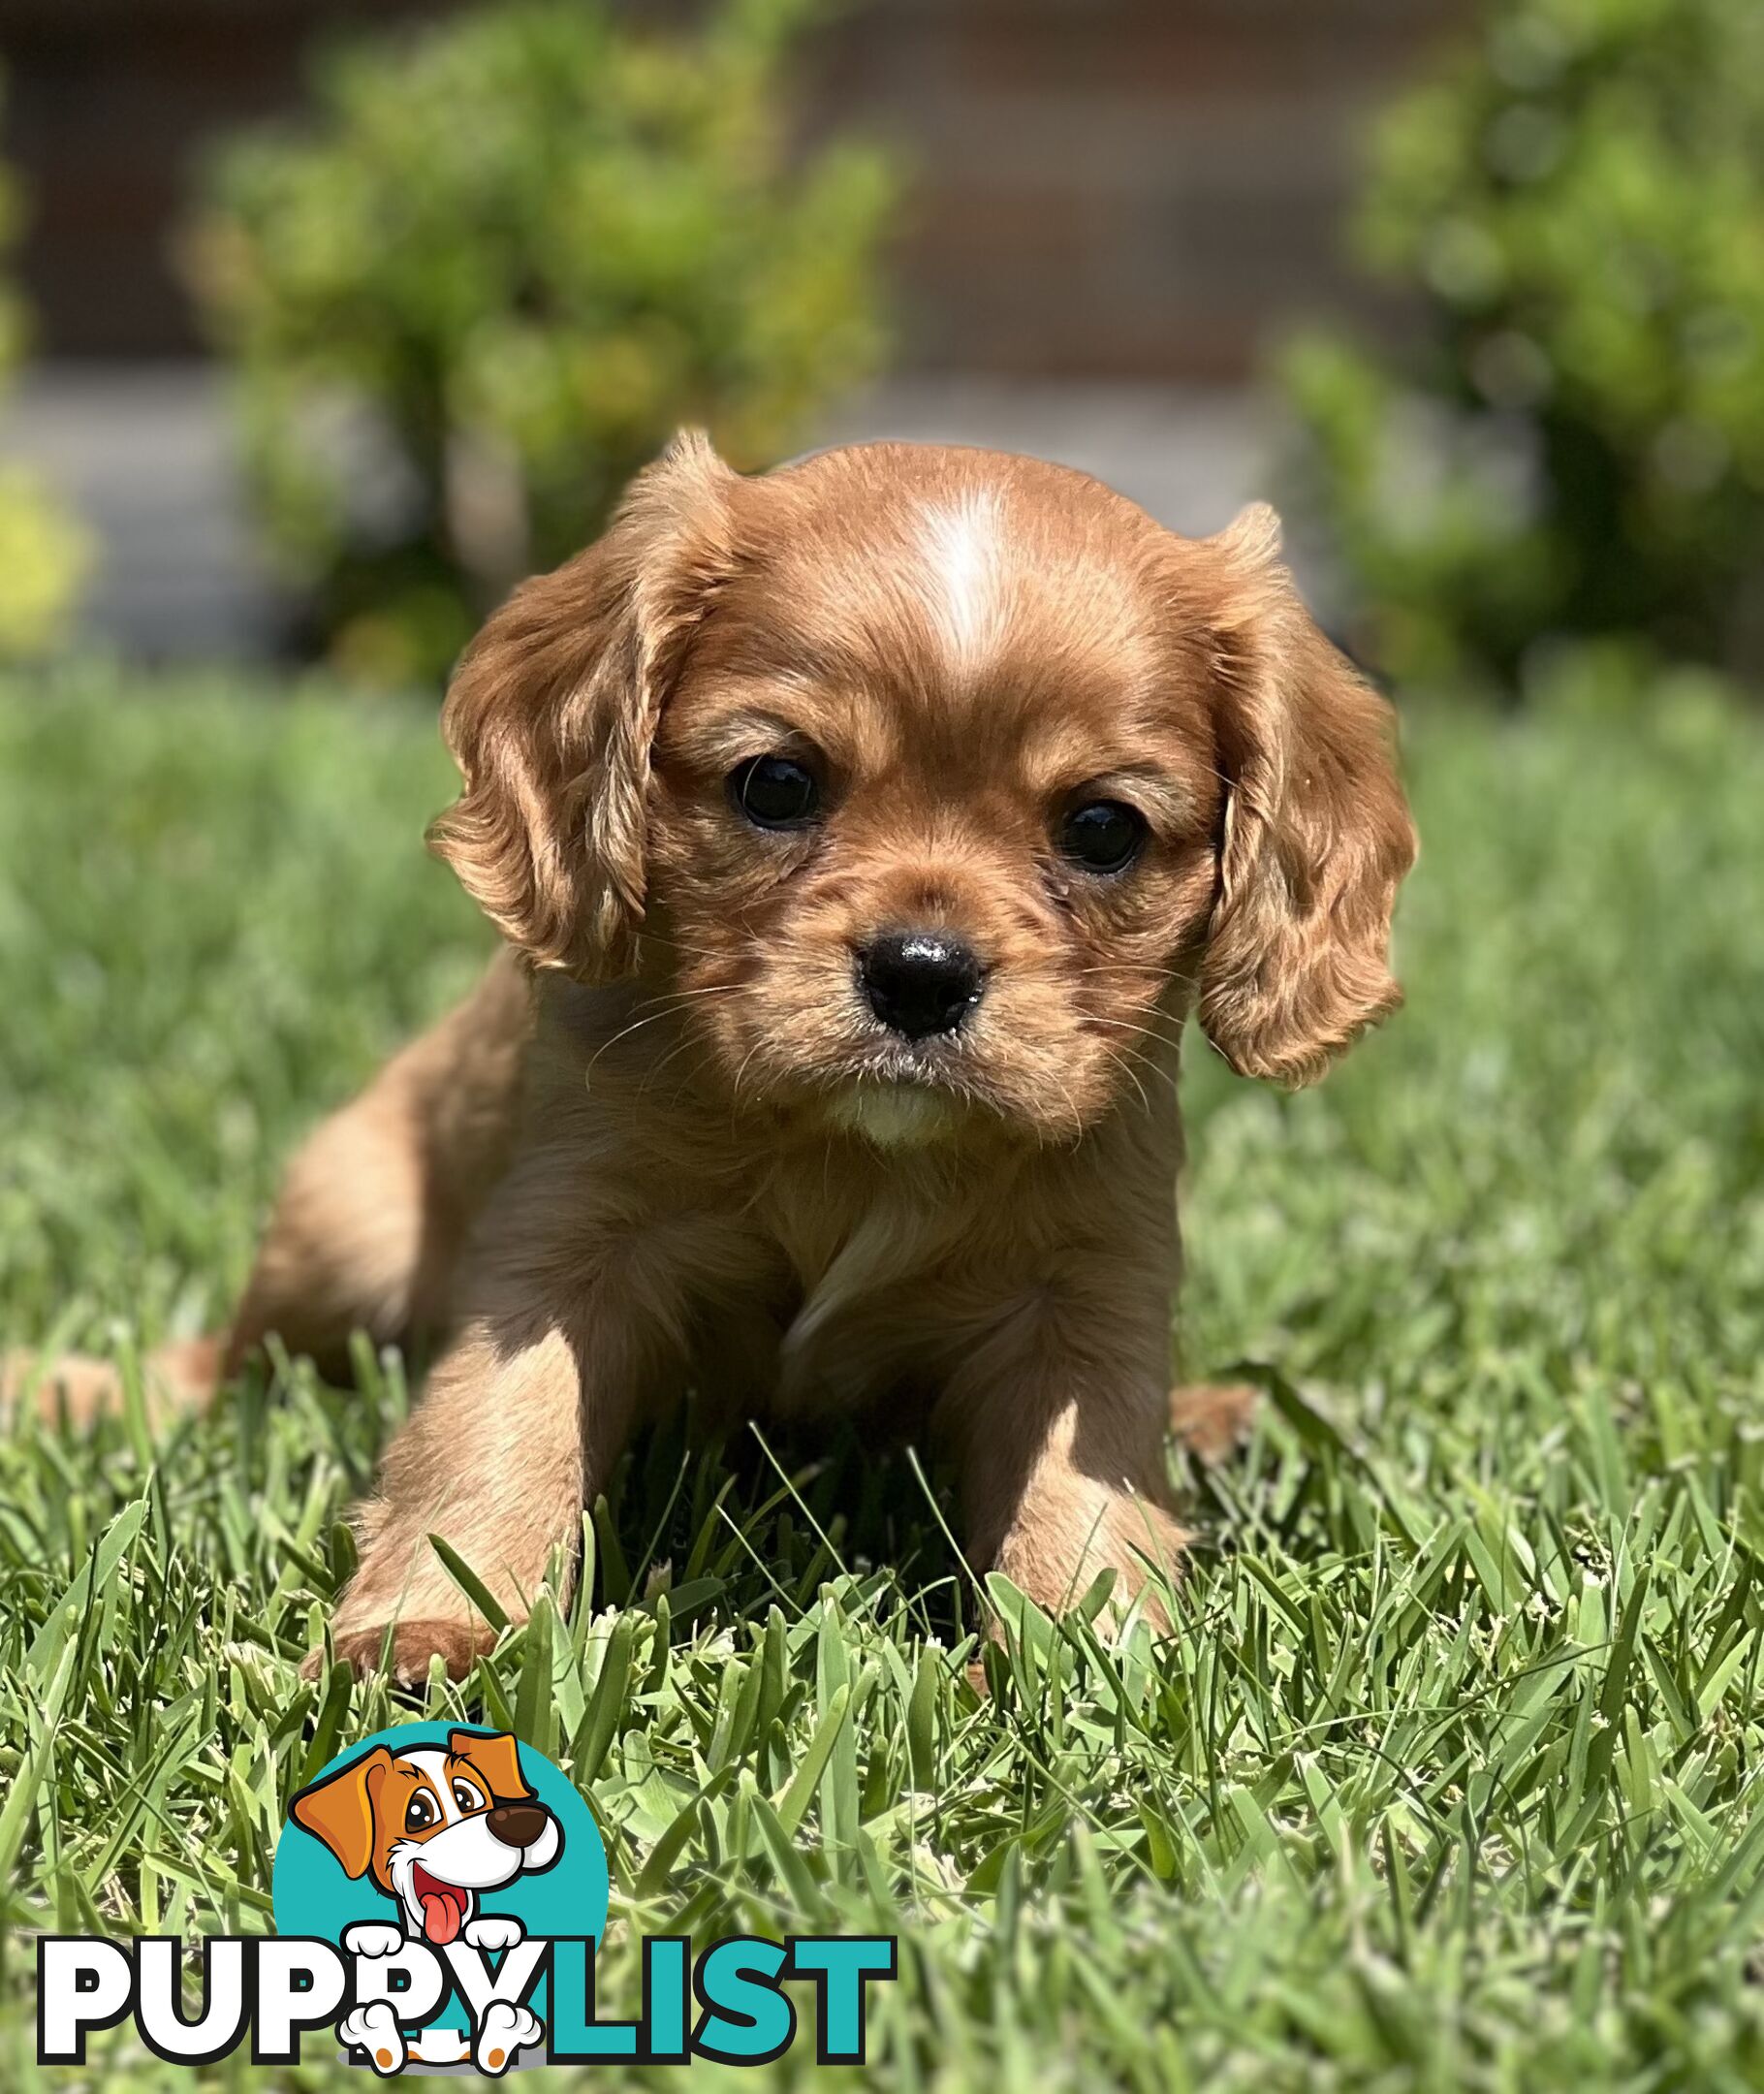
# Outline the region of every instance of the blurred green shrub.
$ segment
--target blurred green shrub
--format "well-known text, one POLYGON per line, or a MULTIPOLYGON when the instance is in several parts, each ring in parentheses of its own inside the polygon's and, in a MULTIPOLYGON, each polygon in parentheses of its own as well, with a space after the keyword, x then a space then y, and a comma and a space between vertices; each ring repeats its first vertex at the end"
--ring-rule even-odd
POLYGON ((1534 641, 1624 635, 1642 648, 1755 670, 1764 654, 1764 12, 1757 0, 1491 0, 1472 44, 1382 120, 1356 234, 1372 270, 1420 298, 1420 338, 1393 357, 1321 333, 1296 343, 1284 365, 1323 517, 1359 597, 1362 650, 1397 675, 1521 678, 1534 641))
POLYGON ((689 31, 643 33, 606 0, 506 0, 434 26, 334 50, 317 71, 317 116, 303 133, 256 132, 219 157, 186 251, 215 334, 237 363, 247 471, 274 539, 311 594, 321 639, 342 665, 378 682, 439 674, 513 581, 591 540, 623 484, 683 421, 706 423, 734 464, 770 463, 790 450, 828 397, 871 370, 880 352, 875 262, 892 202, 891 172, 874 151, 837 142, 803 161, 787 150, 784 69, 818 0, 716 0, 689 31))
MULTIPOLYGON (((32 473, 19 465, 0 463, 0 660, 48 653, 65 635, 70 615, 89 562, 87 536, 32 473)), ((21 358, 26 329, 22 307, 9 286, 0 280, 0 388, 4 388, 21 358)), ((16 237, 20 206, 16 186, 4 168, 0 168, 0 257, 10 250, 16 237)))

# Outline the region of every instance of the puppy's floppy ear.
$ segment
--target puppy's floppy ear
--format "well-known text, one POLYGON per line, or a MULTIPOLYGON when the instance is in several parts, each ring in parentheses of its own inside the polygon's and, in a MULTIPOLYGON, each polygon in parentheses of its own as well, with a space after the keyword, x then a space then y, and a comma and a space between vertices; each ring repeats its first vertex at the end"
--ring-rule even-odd
POLYGON ((378 1790, 392 1764, 392 1756, 385 1746, 376 1746, 368 1753, 296 1795, 291 1808, 291 1820, 322 1841, 330 1850, 352 1881, 366 1873, 373 1856, 374 1839, 373 1808, 378 1790))
POLYGON ((1415 836, 1396 771, 1391 711, 1315 626, 1278 560, 1279 524, 1273 511, 1259 504, 1198 550, 1213 563, 1207 586, 1213 647, 1217 743, 1228 790, 1221 841, 1219 885, 1200 978, 1199 1019, 1215 1046, 1238 1072, 1298 1086, 1316 1079, 1364 1028, 1390 1012, 1402 999, 1386 962, 1395 892, 1415 858, 1415 836))
POLYGON ((684 432, 632 484, 605 536, 582 555, 520 587, 485 626, 460 660, 443 711, 443 734, 464 778, 463 796, 430 829, 430 843, 498 928, 538 966, 565 970, 586 980, 611 978, 633 966, 645 897, 646 809, 653 732, 687 644, 729 562, 725 494, 736 479, 700 432, 684 432))

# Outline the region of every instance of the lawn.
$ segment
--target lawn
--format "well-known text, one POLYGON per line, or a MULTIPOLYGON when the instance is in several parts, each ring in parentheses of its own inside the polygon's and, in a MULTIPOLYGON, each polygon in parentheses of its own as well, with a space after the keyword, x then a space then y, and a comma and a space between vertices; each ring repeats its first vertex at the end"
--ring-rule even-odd
MULTIPOLYGON (((894 2088, 1755 2088, 1764 2082, 1764 730, 1682 690, 1647 716, 1425 714, 1407 732, 1424 855, 1400 918, 1408 1008, 1320 1090, 1292 1100, 1235 1081, 1194 1046, 1186 1353, 1200 1372, 1252 1362, 1271 1398, 1243 1458, 1210 1475, 1176 1457, 1201 1540, 1174 1638, 1105 1652, 1080 1628, 1029 1623, 978 1700, 963 1666, 982 1604, 940 1531, 934 1480, 853 1449, 649 1440, 591 1524, 592 1593, 512 1635, 462 1690, 433 1685, 428 1707, 514 1725, 583 1784, 607 1831, 614 1877, 606 2004, 634 2003, 641 1931, 898 1931, 902 1973, 872 2013, 870 2082, 894 2088)), ((418 837, 451 777, 424 712, 120 681, 93 669, 0 691, 0 1339, 136 1348, 221 1316, 288 1144, 481 964, 487 937, 418 837)), ((33 2084, 31 1930, 252 1930, 266 1923, 269 1861, 287 1796, 339 1743, 394 1718, 386 1687, 296 1675, 349 1556, 339 1517, 407 1399, 395 1362, 369 1362, 362 1394, 335 1393, 288 1366, 153 1439, 137 1412, 81 1441, 21 1422, 0 1447, 0 2086, 33 2084)), ((111 2044, 88 2082, 175 2087, 188 2077, 111 2044)), ((823 2080, 805 2045, 770 2077, 823 2080)))

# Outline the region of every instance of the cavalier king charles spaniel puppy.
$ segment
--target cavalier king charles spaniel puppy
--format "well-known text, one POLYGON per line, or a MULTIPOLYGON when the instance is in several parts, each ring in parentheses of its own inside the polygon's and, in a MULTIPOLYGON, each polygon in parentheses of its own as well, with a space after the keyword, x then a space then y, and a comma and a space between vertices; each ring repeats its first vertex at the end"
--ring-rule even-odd
POLYGON ((436 1653, 458 1675, 493 1638, 428 1541, 441 1535, 518 1621, 638 1425, 689 1384, 738 1414, 851 1410, 946 1447, 961 1475, 967 1555, 1055 1610, 1111 1569, 1123 1604, 1180 1557, 1166 1467, 1181 1131, 1174 1080, 1187 1013, 1239 1072, 1302 1085, 1399 1000, 1386 962, 1394 896, 1415 854, 1385 706, 1316 628, 1280 563, 1275 516, 1255 507, 1216 537, 1181 539, 1085 474, 1020 457, 889 442, 836 450, 743 478, 690 433, 638 479, 599 543, 517 590, 466 651, 442 716, 464 789, 430 840, 506 941, 478 989, 319 1130, 292 1166, 229 1339, 167 1360, 187 1390, 234 1373, 269 1333, 338 1371, 352 1332, 445 1345, 359 1516, 360 1561, 333 1621, 337 1656, 421 1677, 436 1653))

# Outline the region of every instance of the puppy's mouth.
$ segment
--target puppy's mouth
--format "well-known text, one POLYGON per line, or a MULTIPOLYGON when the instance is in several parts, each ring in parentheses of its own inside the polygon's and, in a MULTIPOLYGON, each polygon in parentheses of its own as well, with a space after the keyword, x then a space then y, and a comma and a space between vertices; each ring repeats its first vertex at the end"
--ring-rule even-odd
POLYGON ((954 1057, 947 1043, 940 1041, 914 1042, 891 1040, 866 1050, 852 1061, 850 1075, 859 1082, 928 1091, 954 1092, 954 1057))
POLYGON ((963 1116, 970 1096, 966 1086, 954 1081, 946 1055, 934 1050, 901 1043, 866 1054, 842 1072, 831 1098, 830 1114, 836 1126, 864 1135, 882 1148, 916 1147, 936 1141, 954 1131, 963 1116))
POLYGON ((464 1922, 470 1894, 458 1886, 444 1883, 418 1863, 413 1867, 412 1889, 422 1913, 425 1938, 433 1946, 445 1947, 457 1936, 464 1922))

